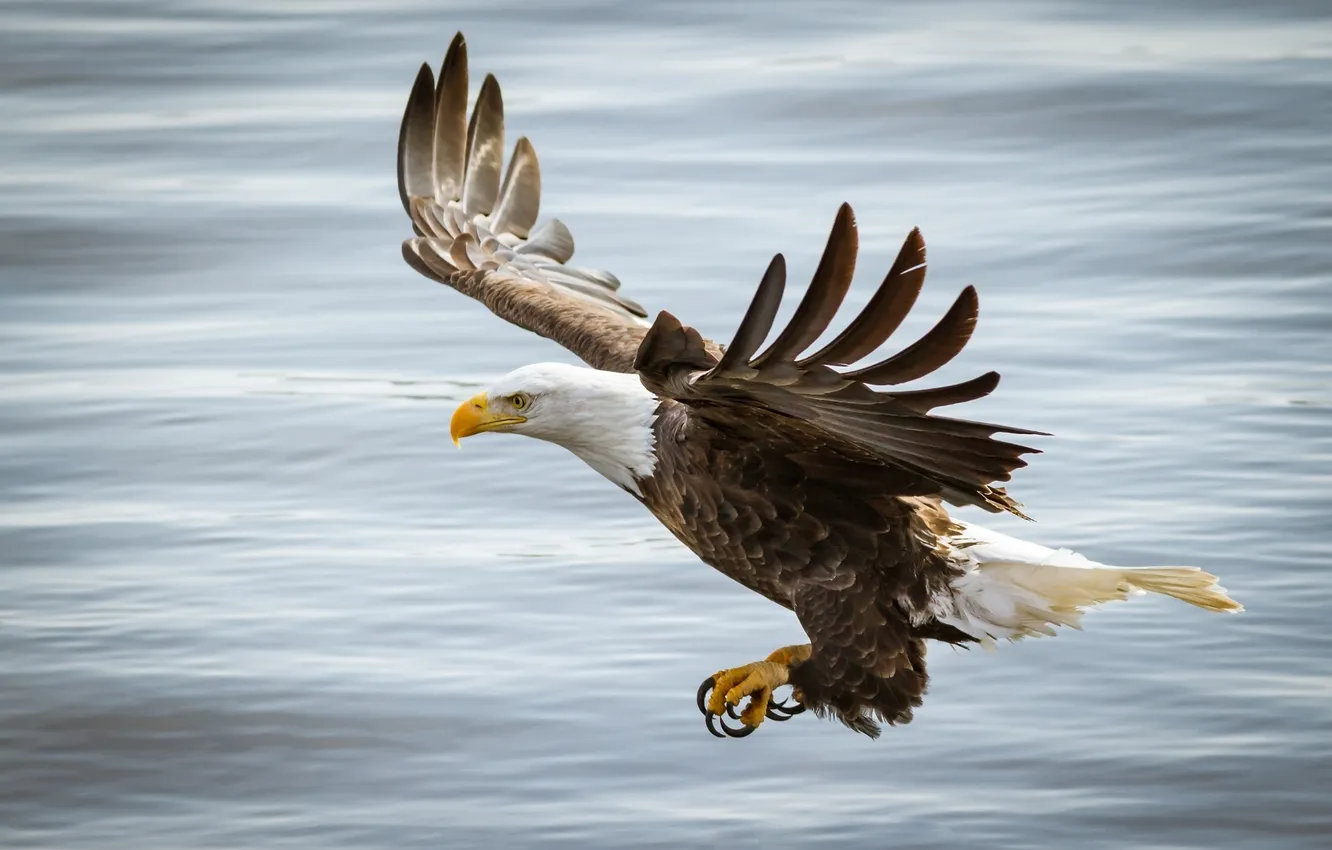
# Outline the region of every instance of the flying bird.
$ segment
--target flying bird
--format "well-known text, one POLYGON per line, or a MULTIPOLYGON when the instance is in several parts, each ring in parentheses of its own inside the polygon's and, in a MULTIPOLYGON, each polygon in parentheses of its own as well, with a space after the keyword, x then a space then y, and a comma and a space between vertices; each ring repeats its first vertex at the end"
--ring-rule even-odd
POLYGON ((870 301, 825 344, 814 347, 837 316, 852 279, 859 237, 851 207, 841 206, 814 276, 786 326, 771 334, 787 281, 784 257, 778 253, 767 267, 729 345, 709 341, 666 310, 650 317, 610 273, 571 266, 573 236, 557 219, 539 225, 540 167, 532 144, 519 137, 503 170, 504 120, 500 86, 487 74, 470 115, 466 43, 459 32, 447 51, 437 80, 428 63, 420 69, 403 115, 398 150, 398 189, 416 234, 402 243, 405 260, 417 272, 481 302, 497 316, 562 345, 588 366, 545 363, 521 367, 461 404, 450 419, 453 441, 484 432, 520 434, 560 444, 640 502, 703 562, 795 614, 809 641, 706 677, 698 691, 697 704, 713 735, 739 737, 807 710, 876 737, 881 723, 906 724, 927 690, 925 640, 962 645, 1053 634, 1056 626, 1077 626, 1085 609, 1149 590, 1213 611, 1242 611, 1211 574, 1190 566, 1119 568, 992 531, 950 515, 944 503, 1025 516, 1002 486, 1035 450, 1015 441, 1041 432, 940 415, 936 411, 987 396, 999 383, 995 371, 949 386, 898 389, 937 370, 960 354, 975 327, 978 294, 968 286, 932 329, 889 357, 870 358, 896 331, 920 293, 926 272, 925 242, 913 229, 870 301), (773 694, 790 685, 790 702, 773 694))

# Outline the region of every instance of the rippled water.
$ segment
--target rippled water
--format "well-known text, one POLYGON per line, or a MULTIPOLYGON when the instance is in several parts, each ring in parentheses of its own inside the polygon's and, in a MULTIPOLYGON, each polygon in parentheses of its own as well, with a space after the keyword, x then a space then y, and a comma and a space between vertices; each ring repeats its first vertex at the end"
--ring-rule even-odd
POLYGON ((7 848, 274 847, 1327 847, 1332 831, 1332 519, 1332 23, 1325 3, 1152 5, 1124 3, 647 5, 218 0, 192 3, 8 1, 0 10, 0 844, 7 848), (1155 598, 1090 615, 1086 631, 986 652, 932 651, 933 689, 915 722, 872 742, 806 716, 738 743, 708 737, 692 704, 701 677, 800 638, 795 619, 700 564, 630 499, 552 445, 483 437, 454 452, 445 431, 453 403, 514 366, 568 355, 412 273, 398 258, 405 225, 393 185, 397 119, 419 61, 438 58, 457 28, 468 35, 475 79, 493 70, 505 87, 511 133, 530 135, 543 159, 545 207, 573 228, 583 263, 613 269, 648 308, 667 307, 713 336, 728 336, 771 253, 785 250, 798 280, 812 271, 838 202, 856 206, 864 249, 856 294, 866 298, 912 224, 931 242, 931 277, 911 331, 927 326, 968 282, 983 295, 981 330, 947 379, 999 368, 1006 383, 971 414, 1057 433, 1012 489, 1040 522, 985 518, 1002 529, 1118 563, 1197 563, 1218 572, 1249 612, 1224 618, 1155 598))

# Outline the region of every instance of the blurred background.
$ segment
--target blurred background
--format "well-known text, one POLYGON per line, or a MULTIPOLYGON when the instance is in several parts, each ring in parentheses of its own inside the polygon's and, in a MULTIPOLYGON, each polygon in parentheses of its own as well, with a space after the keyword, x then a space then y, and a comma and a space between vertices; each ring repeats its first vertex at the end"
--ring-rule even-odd
POLYGON ((4 848, 703 847, 1324 848, 1332 828, 1332 519, 1332 8, 1322 2, 678 3, 205 0, 186 2, 8 0, 0 5, 0 839, 4 848), (397 120, 420 61, 438 62, 457 29, 469 38, 473 87, 492 71, 504 87, 510 140, 530 135, 543 162, 543 212, 573 229, 580 264, 611 269, 649 310, 667 307, 711 336, 728 338, 772 252, 786 251, 794 281, 808 280, 839 202, 857 210, 863 250, 853 300, 864 301, 913 224, 930 242, 931 276, 906 338, 931 325, 966 283, 980 288, 981 327, 945 379, 999 369, 1005 384, 967 415, 1055 432, 1011 489, 1039 522, 985 516, 998 529, 1118 564, 1197 564, 1218 573, 1249 612, 1226 618, 1153 597, 1088 615, 1087 630, 985 652, 932 649, 933 689, 915 721, 874 742, 807 715, 739 742, 711 739, 692 703, 701 678, 803 638, 793 617, 702 565, 632 500, 554 445, 496 437, 450 446, 446 423, 455 403, 515 366, 570 356, 408 270, 398 253, 408 226, 394 187, 397 120))

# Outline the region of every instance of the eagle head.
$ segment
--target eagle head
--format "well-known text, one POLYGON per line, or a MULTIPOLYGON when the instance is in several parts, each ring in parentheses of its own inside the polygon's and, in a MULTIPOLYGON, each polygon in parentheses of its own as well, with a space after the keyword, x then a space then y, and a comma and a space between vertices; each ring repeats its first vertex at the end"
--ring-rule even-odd
POLYGON ((542 363, 519 368, 459 405, 451 419, 450 434, 456 445, 463 438, 485 432, 516 433, 563 445, 616 484, 638 493, 637 480, 650 475, 655 465, 655 432, 653 426, 661 401, 645 388, 636 374, 610 372, 556 363, 542 363))

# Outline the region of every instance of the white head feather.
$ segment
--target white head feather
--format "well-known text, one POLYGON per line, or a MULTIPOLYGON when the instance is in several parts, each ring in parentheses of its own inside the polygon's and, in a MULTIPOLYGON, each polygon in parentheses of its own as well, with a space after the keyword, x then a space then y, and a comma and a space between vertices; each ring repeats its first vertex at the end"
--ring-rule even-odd
POLYGON ((494 429, 538 438, 564 446, 618 486, 641 495, 636 480, 651 475, 656 465, 654 422, 659 401, 633 373, 616 373, 557 363, 542 363, 522 367, 502 377, 484 392, 491 411, 519 413, 526 421, 494 429), (521 412, 513 407, 515 397, 523 401, 521 412))

